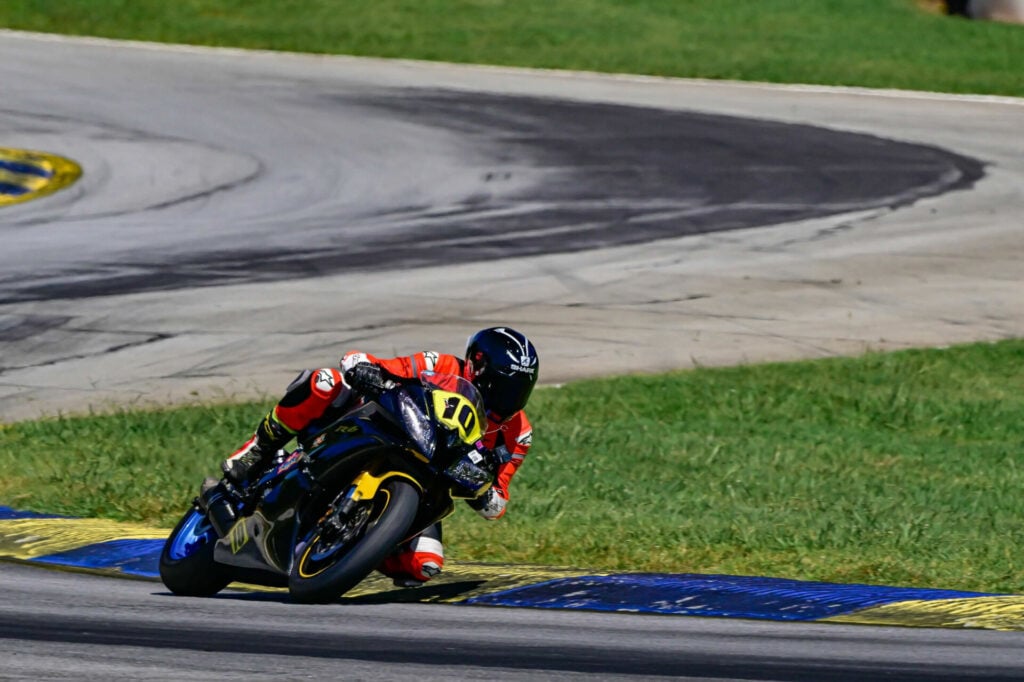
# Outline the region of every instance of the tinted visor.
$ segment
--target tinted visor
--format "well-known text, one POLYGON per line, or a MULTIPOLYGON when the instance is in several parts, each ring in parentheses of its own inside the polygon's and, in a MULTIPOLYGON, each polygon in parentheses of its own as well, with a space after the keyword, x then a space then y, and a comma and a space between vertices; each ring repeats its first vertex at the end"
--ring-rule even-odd
POLYGON ((484 397, 485 406, 489 413, 493 413, 504 419, 525 408, 535 382, 535 377, 517 372, 510 375, 500 374, 492 370, 476 382, 484 397))

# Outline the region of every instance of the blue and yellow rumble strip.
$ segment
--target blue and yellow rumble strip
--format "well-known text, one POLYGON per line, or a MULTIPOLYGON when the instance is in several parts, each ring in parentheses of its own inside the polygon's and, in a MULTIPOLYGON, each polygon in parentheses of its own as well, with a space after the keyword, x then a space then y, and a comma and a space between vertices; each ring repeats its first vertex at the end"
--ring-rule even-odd
MULTIPOLYGON (((570 569, 461 563, 450 562, 441 576, 416 590, 396 590, 386 578, 374 574, 345 596, 344 601, 410 601, 476 605, 742 618, 784 621, 808 621, 928 627, 966 627, 1024 631, 1024 596, 945 590, 828 583, 744 576, 684 574, 597 573, 570 569)), ((154 579, 158 576, 158 561, 166 532, 132 524, 94 519, 77 519, 0 508, 0 558, 95 572, 154 579)))
POLYGON ((73 161, 45 152, 0 148, 0 207, 33 199, 52 193, 71 184, 79 178, 82 172, 80 166, 73 161))

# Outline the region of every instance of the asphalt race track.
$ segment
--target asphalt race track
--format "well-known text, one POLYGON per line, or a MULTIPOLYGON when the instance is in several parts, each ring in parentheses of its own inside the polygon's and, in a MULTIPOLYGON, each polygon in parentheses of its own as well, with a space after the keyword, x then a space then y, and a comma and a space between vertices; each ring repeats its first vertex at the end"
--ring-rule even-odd
POLYGON ((1021 101, 609 77, 352 59, 118 45, 0 34, 0 147, 43 150, 78 162, 84 173, 75 185, 38 200, 6 206, 0 214, 0 420, 131 403, 279 393, 300 368, 330 363, 350 347, 385 354, 429 348, 457 351, 476 327, 503 323, 526 329, 544 356, 543 383, 604 374, 811 357, 1022 336, 1020 214, 1024 158, 1019 149, 1021 101))
MULTIPOLYGON (((396 156, 405 167, 418 165, 433 173, 434 158, 418 155, 417 134, 437 139, 442 157, 451 156, 454 171, 476 170, 455 189, 427 178, 415 178, 403 194, 346 195, 349 178, 343 174, 316 199, 327 204, 315 213, 306 205, 281 206, 293 184, 308 184, 308 178, 273 179, 272 162, 259 163, 260 171, 219 191, 247 196, 247 205, 268 204, 274 216, 226 215, 206 209, 195 216, 196 194, 99 215, 78 215, 74 208, 62 215, 84 237, 38 250, 39 230, 54 230, 55 219, 14 219, 14 243, 4 270, 2 303, 100 296, 136 291, 179 289, 214 284, 327 275, 362 270, 391 270, 579 251, 800 220, 857 210, 897 207, 924 196, 970 187, 984 172, 980 162, 936 149, 814 127, 684 112, 476 93, 373 89, 344 95, 313 94, 310 112, 289 112, 289 119, 327 118, 322 144, 354 175, 372 173, 382 185, 387 182, 374 167, 381 155, 396 156), (373 120, 385 140, 405 126, 409 148, 392 151, 386 147, 354 161, 344 155, 356 142, 342 125, 330 136, 331 125, 359 118, 373 120), (222 224, 236 222, 234 240, 222 239, 222 224), (158 213, 158 220, 139 219, 148 212, 158 213)), ((136 138, 141 152, 157 138, 98 123, 96 133, 136 138)), ((336 170, 304 159, 305 173, 321 177, 336 170)), ((195 149, 197 171, 207 166, 203 153, 215 151, 212 140, 195 149)))
POLYGON ((859 682, 870 679, 933 681, 1019 679, 1024 672, 1020 633, 834 625, 770 624, 748 621, 491 608, 396 604, 304 606, 284 602, 275 595, 227 592, 214 599, 177 598, 151 582, 116 580, 8 565, 0 571, 0 650, 5 662, 4 675, 36 679, 262 679, 513 680, 609 678, 651 679, 669 677, 697 680, 781 680, 859 682))
MULTIPOLYGON (((1024 336, 1022 207, 1024 182, 1021 101, 550 73, 366 60, 119 45, 0 32, 0 147, 46 151, 81 165, 82 179, 49 196, 0 208, 0 421, 115 405, 278 393, 299 368, 332 362, 349 347, 385 354, 430 348, 455 351, 476 327, 505 322, 528 332, 544 356, 543 383, 604 374, 807 357, 1024 336)), ((203 601, 170 598, 154 583, 58 573, 3 563, 0 638, 8 675, 57 678, 289 677, 538 679, 589 674, 688 677, 692 679, 1018 679, 1024 675, 1020 633, 882 628, 407 604, 298 607, 264 595, 239 594, 203 601)))

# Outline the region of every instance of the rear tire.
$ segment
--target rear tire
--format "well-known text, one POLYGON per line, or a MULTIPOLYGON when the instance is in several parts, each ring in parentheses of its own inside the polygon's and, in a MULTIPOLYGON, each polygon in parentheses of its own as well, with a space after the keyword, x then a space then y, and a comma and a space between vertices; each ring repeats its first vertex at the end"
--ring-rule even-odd
POLYGON ((210 596, 220 591, 233 580, 228 567, 216 563, 213 558, 214 548, 218 536, 204 513, 193 506, 181 519, 166 541, 159 560, 159 571, 162 582, 172 593, 184 596, 210 596))
POLYGON ((362 509, 354 510, 350 517, 365 516, 353 539, 335 542, 330 539, 340 533, 325 521, 321 522, 307 534, 299 544, 289 579, 290 595, 297 601, 307 603, 327 603, 333 601, 364 579, 405 537, 417 513, 419 506, 419 493, 410 483, 398 478, 392 478, 381 485, 372 501, 367 501, 362 509))

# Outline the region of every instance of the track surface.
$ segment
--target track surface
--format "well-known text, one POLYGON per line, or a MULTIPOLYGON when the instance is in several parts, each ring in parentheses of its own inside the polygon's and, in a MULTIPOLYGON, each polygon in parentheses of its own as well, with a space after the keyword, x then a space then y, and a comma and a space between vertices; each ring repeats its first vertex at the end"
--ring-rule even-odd
MULTIPOLYGON (((264 106, 236 123, 250 145, 254 131, 278 127, 263 116, 263 108, 285 107, 287 118, 319 127, 326 152, 300 160, 289 179, 272 153, 252 154, 260 169, 228 187, 208 187, 224 197, 193 193, 96 215, 72 205, 58 219, 12 215, 11 245, 5 258, 0 303, 99 296, 134 291, 180 289, 226 282, 249 282, 366 270, 385 270, 576 251, 785 222, 870 208, 899 206, 918 198, 971 186, 982 174, 982 163, 940 150, 807 126, 615 105, 435 90, 358 88, 335 95, 305 90, 296 104, 290 88, 236 82, 234 88, 260 91, 264 106), (378 186, 404 185, 379 194, 365 194, 362 183, 369 179, 378 186), (362 135, 384 143, 379 149, 359 150, 362 135), (290 197, 295 185, 311 189, 312 196, 290 197), (404 170, 397 175, 382 174, 381 165, 404 170), (444 170, 463 177, 426 176, 444 170), (264 215, 252 216, 252 207, 263 207, 264 215)), ((96 135, 132 138, 144 163, 150 147, 167 144, 162 134, 128 129, 134 121, 122 114, 94 125, 96 135)), ((197 128, 174 133, 194 145, 188 161, 194 173, 214 165, 227 141, 197 128)), ((204 84, 213 91, 206 102, 237 111, 220 75, 204 84)), ((18 129, 40 125, 35 115, 10 111, 18 129)), ((67 129, 70 121, 47 119, 54 130, 67 129)), ((128 194, 135 188, 129 184, 109 190, 128 194)), ((90 115, 81 109, 74 116, 75 123, 90 115)))
MULTIPOLYGON (((120 47, 0 33, 0 146, 46 150, 81 162, 85 175, 72 189, 0 213, 5 246, 0 257, 0 419, 9 420, 62 410, 202 396, 277 393, 300 367, 330 362, 353 345, 382 354, 432 347, 454 351, 473 328, 502 322, 526 329, 544 353, 546 383, 600 374, 807 357, 1024 335, 1021 280, 1024 159, 1020 147, 1021 103, 484 69, 358 60, 120 47)), ((532 679, 590 673, 689 676, 696 679, 944 679, 1021 678, 1020 635, 991 632, 906 630, 408 605, 345 605, 305 608, 247 595, 201 602, 165 597, 154 584, 66 575, 6 565, 0 571, 5 674, 26 677, 266 676, 439 677, 532 679)))
POLYGON ((506 679, 517 680, 627 677, 738 680, 860 681, 867 679, 908 680, 1021 679, 1024 663, 1019 654, 1024 634, 938 630, 916 630, 833 625, 767 624, 746 621, 403 604, 305 606, 283 603, 275 596, 228 592, 216 599, 175 598, 152 582, 115 580, 6 565, 0 573, 0 651, 5 661, 5 675, 52 679, 327 679, 506 679))
POLYGON ((543 383, 604 374, 840 354, 1024 335, 1019 284, 1024 253, 1020 230, 1024 157, 1015 146, 1024 109, 1018 101, 975 101, 474 68, 301 56, 181 50, 49 40, 9 33, 0 35, 0 146, 49 150, 80 162, 86 174, 74 187, 38 201, 5 208, 0 218, 6 248, 0 253, 0 420, 119 404, 230 395, 276 395, 299 368, 329 363, 352 346, 385 355, 427 348, 458 351, 470 331, 502 322, 526 329, 544 355, 543 383))

